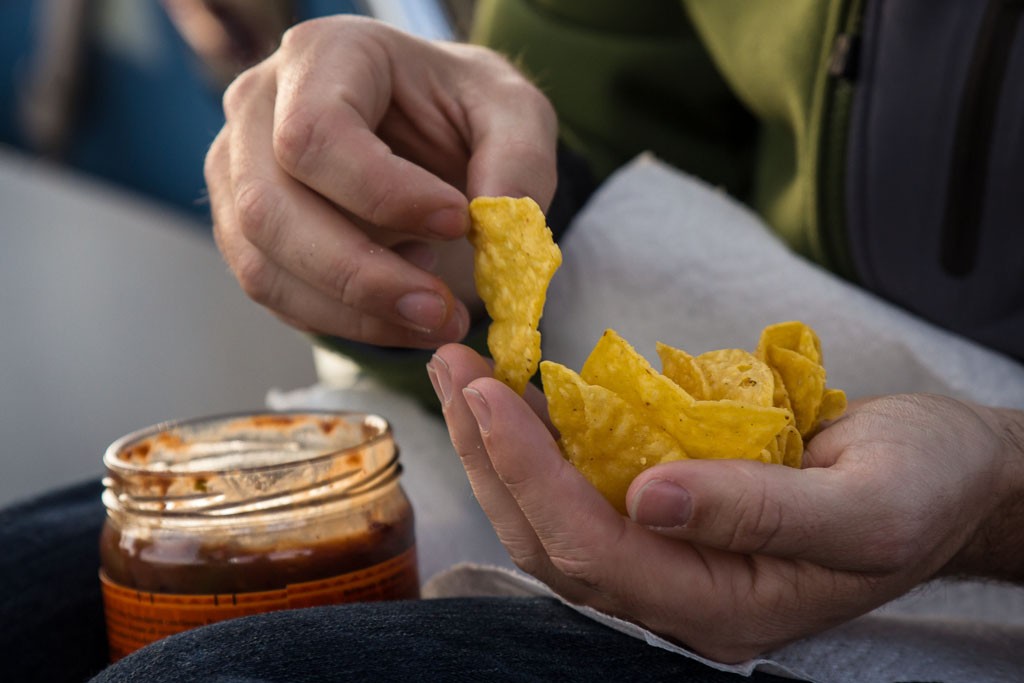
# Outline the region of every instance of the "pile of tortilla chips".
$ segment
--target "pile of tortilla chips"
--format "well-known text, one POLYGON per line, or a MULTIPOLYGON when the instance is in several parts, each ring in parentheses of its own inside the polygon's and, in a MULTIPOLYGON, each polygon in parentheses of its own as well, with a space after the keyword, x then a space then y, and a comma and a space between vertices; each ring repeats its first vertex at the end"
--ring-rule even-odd
POLYGON ((686 458, 737 458, 801 467, 803 439, 813 433, 822 421, 837 418, 847 406, 844 392, 826 388, 819 341, 812 329, 800 322, 787 322, 765 327, 754 355, 738 348, 713 351, 694 357, 684 351, 660 343, 657 349, 663 367, 660 374, 615 331, 606 331, 589 356, 579 375, 559 364, 546 361, 540 367, 551 420, 560 433, 560 445, 566 458, 619 510, 625 512, 625 494, 632 480, 648 466, 686 458))
POLYGON ((826 387, 820 342, 812 329, 797 321, 766 326, 753 355, 741 349, 724 349, 695 356, 660 343, 656 348, 663 368, 660 374, 615 331, 606 331, 578 374, 556 362, 541 362, 539 324, 549 282, 562 260, 539 206, 531 198, 479 197, 470 203, 471 227, 469 238, 475 249, 475 283, 492 321, 488 333, 488 347, 495 362, 495 376, 521 395, 539 363, 551 421, 561 434, 559 443, 565 457, 618 509, 625 513, 625 494, 632 480, 648 466, 686 458, 736 458, 801 467, 804 440, 825 420, 836 419, 846 408, 844 392, 826 387))

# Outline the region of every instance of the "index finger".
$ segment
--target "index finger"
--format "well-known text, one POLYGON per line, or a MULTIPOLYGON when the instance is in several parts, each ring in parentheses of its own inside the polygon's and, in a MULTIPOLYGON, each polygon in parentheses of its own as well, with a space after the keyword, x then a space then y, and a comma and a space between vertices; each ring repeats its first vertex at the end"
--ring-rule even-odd
MULTIPOLYGON (((467 193, 470 197, 483 196, 531 197, 546 211, 553 197, 557 183, 557 145, 558 123, 554 108, 542 92, 517 71, 511 64, 495 53, 480 54, 480 63, 489 64, 494 74, 479 79, 480 87, 459 93, 468 118, 472 136, 467 181, 467 193)), ((483 50, 473 46, 457 46, 461 50, 483 50)))
MULTIPOLYGON (((395 95, 389 73, 393 59, 416 65, 416 61, 405 45, 396 41, 385 46, 350 22, 339 25, 335 41, 319 46, 317 61, 283 59, 278 74, 278 94, 274 115, 274 147, 279 163, 296 179, 370 224, 434 238, 449 239, 463 235, 468 228, 468 203, 462 192, 420 166, 397 155, 374 132, 395 95)), ((286 34, 283 51, 302 41, 304 29, 301 24, 286 34)), ((417 39, 405 36, 410 45, 417 39)))
POLYGON ((467 385, 484 401, 485 416, 480 413, 480 403, 473 407, 490 465, 536 534, 554 566, 570 578, 583 580, 585 584, 597 583, 604 572, 607 558, 605 550, 616 545, 615 540, 623 538, 630 522, 621 516, 582 475, 563 458, 553 437, 539 419, 514 391, 493 378, 479 378, 467 385))
POLYGON ((696 548, 688 543, 665 539, 623 517, 561 454, 552 436, 538 425, 538 419, 515 392, 493 378, 477 378, 468 385, 486 404, 483 415, 480 404, 470 405, 479 424, 480 436, 490 463, 505 493, 515 501, 517 514, 527 520, 557 574, 538 577, 571 600, 582 593, 587 604, 610 613, 642 619, 649 627, 665 631, 673 621, 678 627, 679 617, 663 599, 668 594, 700 611, 720 608, 721 589, 716 589, 712 566, 731 574, 733 569, 720 551, 696 548))
MULTIPOLYGON (((433 274, 422 271, 373 240, 322 197, 295 180, 276 165, 268 141, 274 98, 263 96, 238 97, 231 93, 262 75, 242 75, 229 90, 230 133, 232 156, 228 171, 236 206, 236 229, 284 274, 278 278, 289 286, 270 287, 278 293, 270 306, 279 312, 290 313, 319 329, 361 341, 377 340, 372 331, 386 334, 383 343, 410 343, 404 334, 383 327, 375 321, 416 331, 442 340, 463 335, 469 321, 463 304, 455 300, 446 284, 433 274), (316 291, 297 286, 296 279, 316 291)), ((230 232, 222 223, 221 232, 230 232)))

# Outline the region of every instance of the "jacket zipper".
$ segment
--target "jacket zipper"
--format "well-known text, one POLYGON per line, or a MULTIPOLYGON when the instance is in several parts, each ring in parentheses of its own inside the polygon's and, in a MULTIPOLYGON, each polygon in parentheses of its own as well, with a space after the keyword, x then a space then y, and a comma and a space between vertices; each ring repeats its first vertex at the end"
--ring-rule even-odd
POLYGON ((947 200, 941 240, 941 265, 950 275, 961 277, 970 274, 974 267, 978 250, 993 131, 1007 66, 1017 33, 1024 17, 1024 0, 989 0, 977 38, 962 97, 953 146, 951 168, 947 189, 947 200))
POLYGON ((845 0, 840 8, 841 16, 832 44, 827 66, 828 72, 825 87, 816 179, 818 196, 817 227, 824 259, 829 268, 843 276, 853 280, 857 277, 847 233, 845 184, 848 141, 854 91, 860 62, 860 36, 863 0, 845 0))

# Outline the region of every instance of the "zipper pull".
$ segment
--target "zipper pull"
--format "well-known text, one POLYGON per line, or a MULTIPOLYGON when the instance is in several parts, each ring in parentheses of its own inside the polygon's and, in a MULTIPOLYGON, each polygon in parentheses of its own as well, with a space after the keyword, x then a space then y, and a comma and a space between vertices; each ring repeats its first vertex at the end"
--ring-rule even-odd
POLYGON ((830 77, 851 81, 856 80, 858 73, 860 50, 860 35, 842 33, 836 35, 828 61, 828 72, 830 77))

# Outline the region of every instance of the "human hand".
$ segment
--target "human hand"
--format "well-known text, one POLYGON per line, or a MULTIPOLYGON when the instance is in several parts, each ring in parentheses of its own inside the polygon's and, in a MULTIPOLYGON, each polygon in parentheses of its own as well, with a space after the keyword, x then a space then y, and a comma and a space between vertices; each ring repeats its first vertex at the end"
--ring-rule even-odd
POLYGON ((546 98, 497 53, 469 45, 426 42, 372 20, 345 15, 306 22, 289 29, 273 56, 240 75, 224 94, 226 122, 207 155, 205 170, 213 211, 215 237, 225 260, 247 294, 296 327, 378 345, 430 348, 463 337, 469 327, 470 307, 479 308, 472 281, 472 250, 463 237, 468 229, 468 195, 530 196, 546 208, 555 189, 556 118, 546 98))
MULTIPOLYGON (((428 369, 443 405, 449 431, 477 497, 515 563, 570 600, 630 620, 712 658, 729 662, 743 660, 858 616, 950 568, 996 524, 1002 501, 1020 498, 1024 458, 996 434, 1002 427, 992 412, 940 397, 915 395, 883 398, 857 405, 808 444, 803 470, 746 461, 678 461, 647 470, 632 483, 627 500, 632 519, 619 515, 561 455, 544 416, 543 396, 532 390, 525 401, 490 376, 489 364, 467 348, 450 344, 437 352, 428 369)), ((1005 545, 1016 554, 1023 520, 1019 519, 1005 545)))

